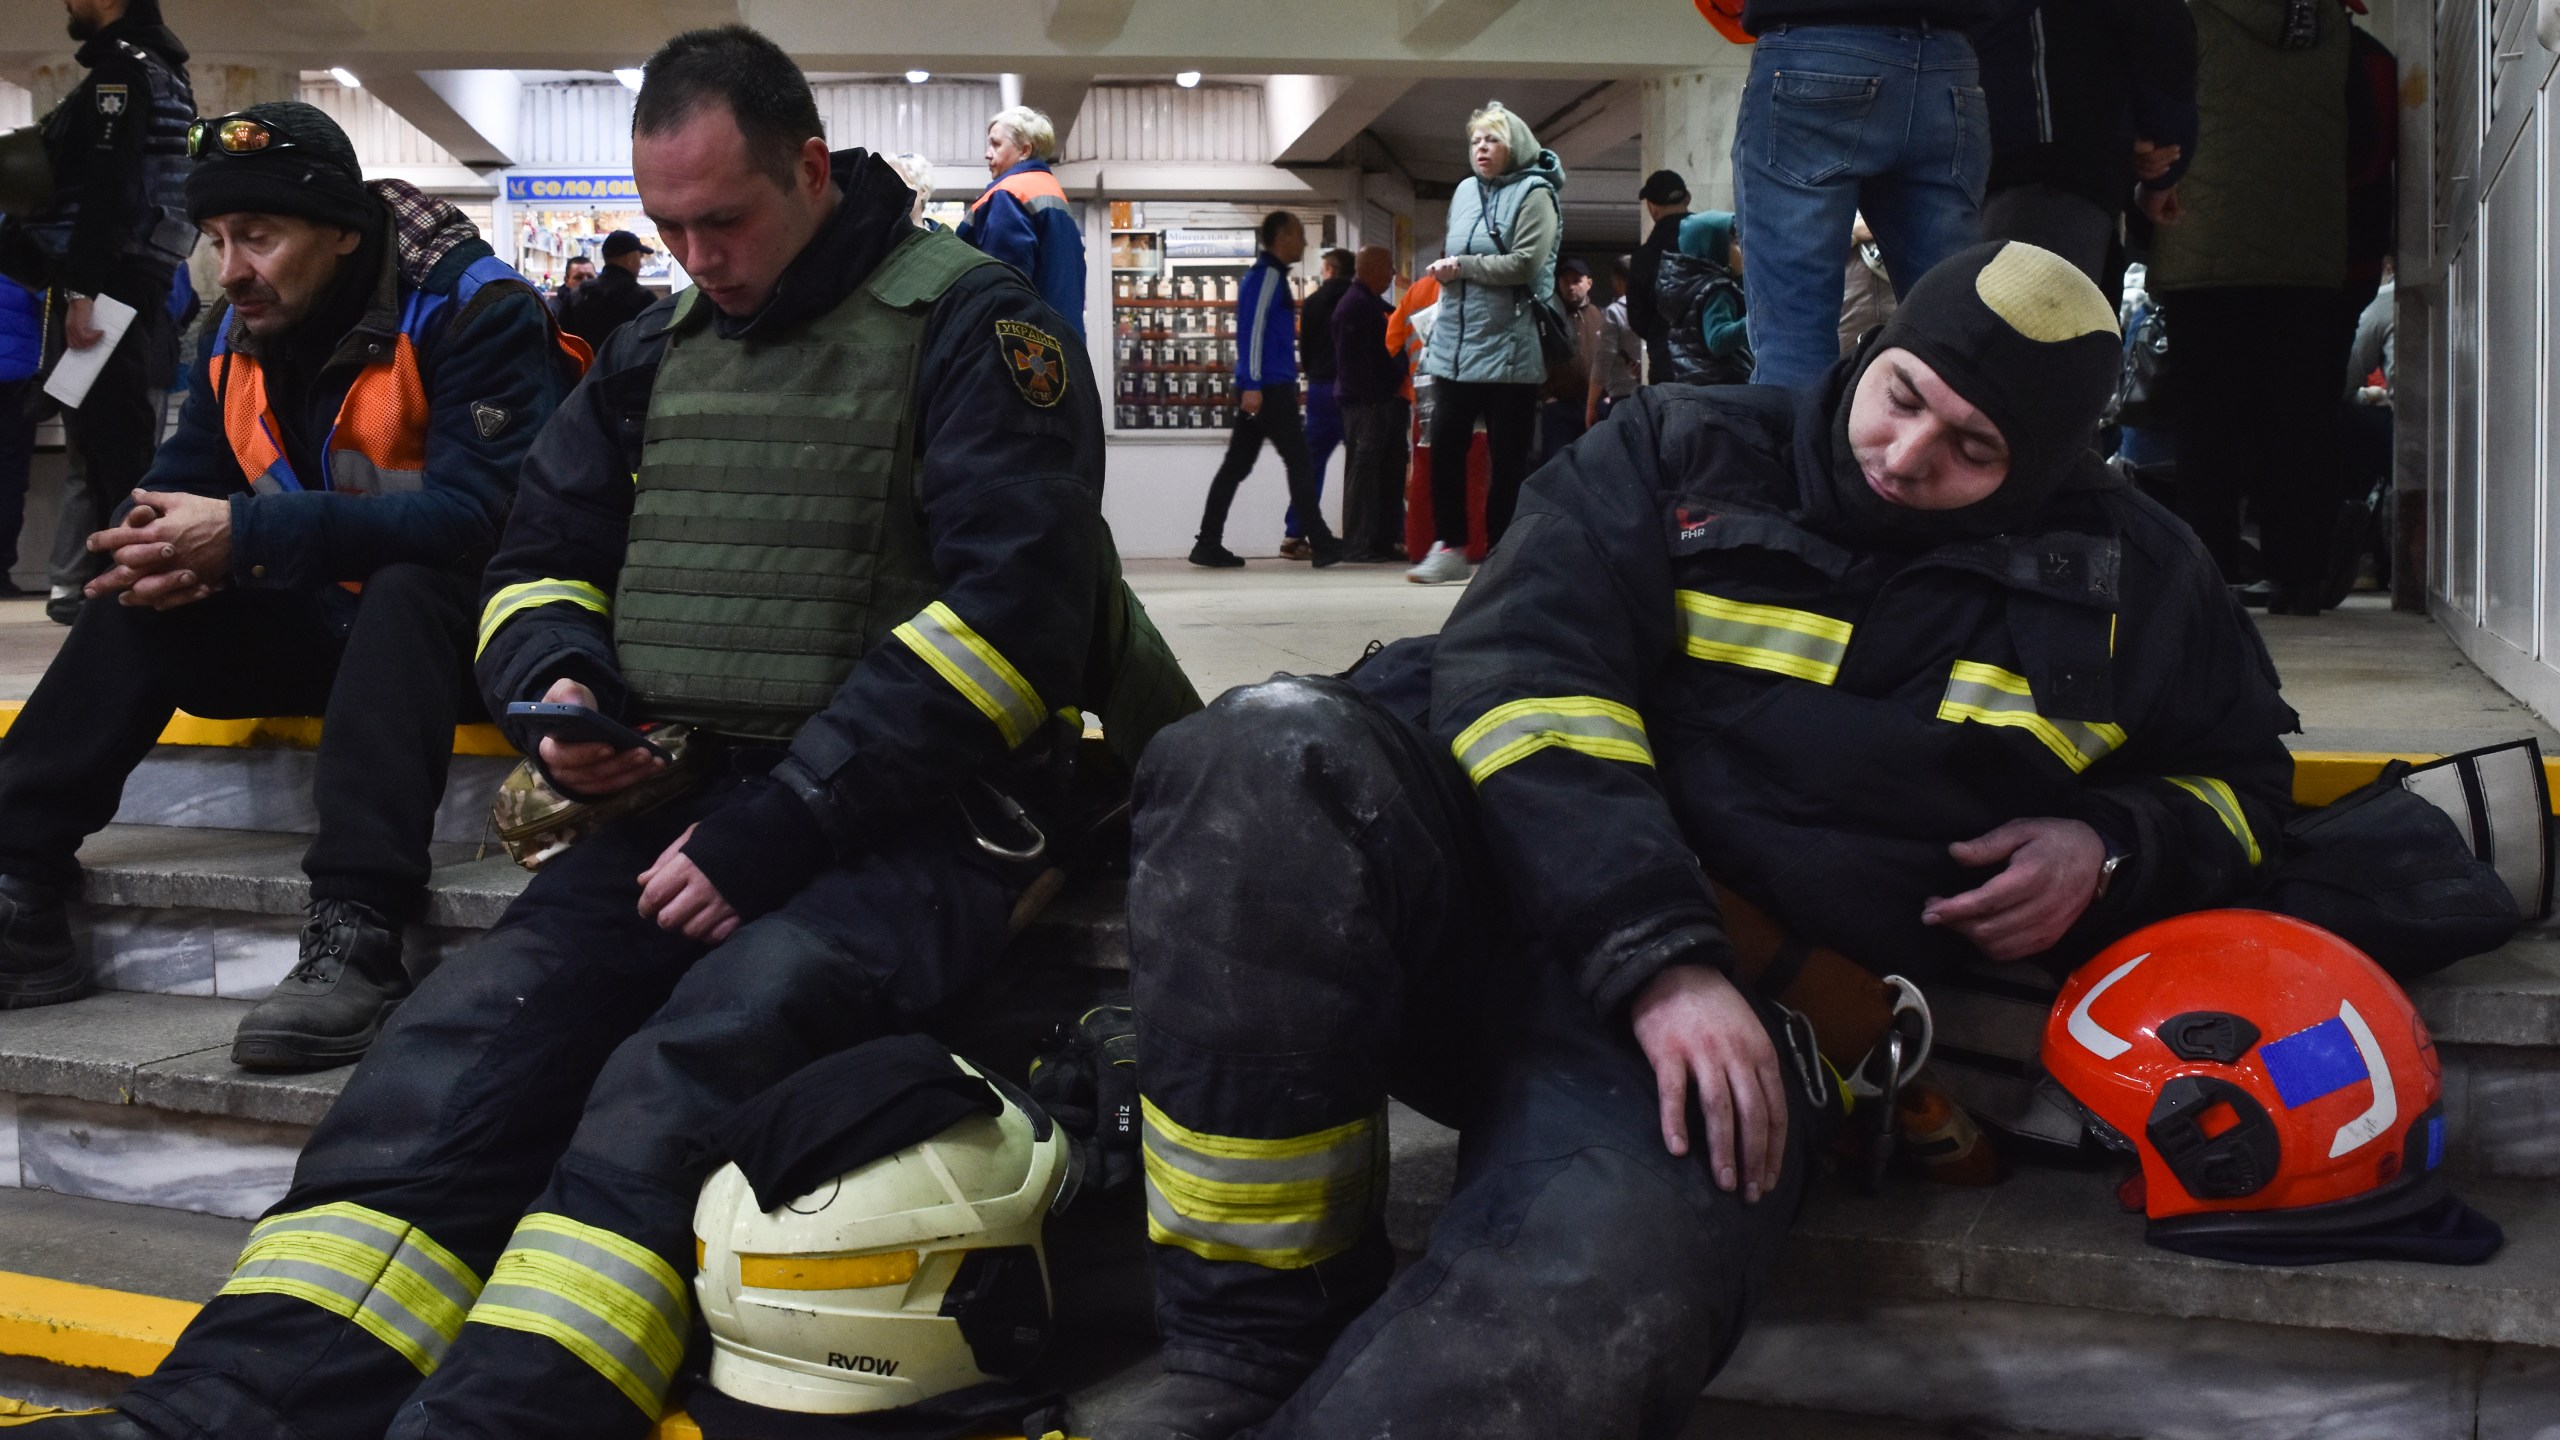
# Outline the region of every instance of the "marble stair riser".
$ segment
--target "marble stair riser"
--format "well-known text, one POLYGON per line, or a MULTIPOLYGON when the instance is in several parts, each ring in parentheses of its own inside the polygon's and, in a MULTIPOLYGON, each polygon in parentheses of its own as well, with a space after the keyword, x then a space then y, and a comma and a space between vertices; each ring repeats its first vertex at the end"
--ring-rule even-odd
POLYGON ((46 1189, 95 1199, 241 1218, 254 1218, 283 1195, 309 1127, 193 1114, 55 1096, 0 1096, 0 1184, 46 1189))
POLYGON ((2498 1346, 2207 1320, 2187 1320, 2011 1302, 1950 1300, 1815 1307, 1760 1315, 1708 1393, 1711 1397, 1819 1411, 1886 1416, 1970 1435, 1988 1429, 2103 1440, 2552 1440, 2560 1407, 2560 1352, 2528 1346, 2498 1346))
MULTIPOLYGON (((320 826, 312 795, 318 760, 315 751, 286 747, 238 748, 164 745, 156 747, 128 779, 116 817, 117 823, 315 834, 320 826)), ((495 840, 489 826, 489 808, 498 786, 516 762, 509 758, 455 755, 436 819, 434 840, 465 843, 495 840)))
MULTIPOLYGON (((91 960, 97 985, 102 989, 251 1000, 263 999, 297 962, 303 916, 194 908, 157 909, 82 905, 74 911, 74 936, 91 960)), ((410 926, 403 934, 406 961, 413 974, 425 974, 478 936, 480 931, 436 926, 410 926)))

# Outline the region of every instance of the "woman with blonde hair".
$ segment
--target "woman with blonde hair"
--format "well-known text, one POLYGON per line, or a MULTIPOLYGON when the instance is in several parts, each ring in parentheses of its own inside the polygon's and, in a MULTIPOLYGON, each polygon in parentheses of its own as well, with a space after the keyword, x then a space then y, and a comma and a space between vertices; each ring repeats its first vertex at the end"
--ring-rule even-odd
POLYGON ((1049 116, 1019 104, 1000 111, 988 123, 985 159, 994 183, 973 203, 969 217, 957 228, 958 237, 1022 271, 1081 341, 1084 331, 1085 256, 1081 231, 1065 192, 1049 167, 1057 152, 1057 137, 1049 116))
POLYGON ((888 163, 905 179, 915 196, 910 212, 911 223, 921 228, 931 228, 933 223, 926 218, 926 209, 934 192, 931 161, 926 157, 914 152, 906 152, 888 158, 888 163))
POLYGON ((1406 577, 1415 583, 1440 584, 1468 578, 1467 460, 1474 426, 1481 419, 1487 432, 1491 473, 1485 509, 1486 543, 1498 542, 1515 508, 1532 456, 1539 388, 1547 376, 1534 307, 1553 294, 1561 233, 1560 198, 1565 175, 1559 158, 1540 146, 1527 122, 1497 101, 1471 115, 1468 129, 1471 176, 1452 195, 1444 255, 1425 272, 1440 283, 1443 295, 1420 368, 1432 381, 1434 400, 1429 432, 1434 545, 1406 577))

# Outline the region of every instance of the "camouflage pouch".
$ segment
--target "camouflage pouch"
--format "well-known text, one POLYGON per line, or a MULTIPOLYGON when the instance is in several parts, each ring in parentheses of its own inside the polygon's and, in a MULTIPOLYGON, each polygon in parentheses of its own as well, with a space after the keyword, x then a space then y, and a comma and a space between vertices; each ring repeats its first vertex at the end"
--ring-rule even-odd
POLYGON ((620 792, 597 801, 573 800, 547 782, 531 758, 521 761, 501 785, 493 804, 491 818, 501 844, 518 865, 535 872, 583 838, 618 820, 647 812, 684 795, 699 783, 710 746, 707 737, 696 737, 689 726, 671 724, 648 729, 647 736, 667 751, 671 761, 664 770, 620 792))

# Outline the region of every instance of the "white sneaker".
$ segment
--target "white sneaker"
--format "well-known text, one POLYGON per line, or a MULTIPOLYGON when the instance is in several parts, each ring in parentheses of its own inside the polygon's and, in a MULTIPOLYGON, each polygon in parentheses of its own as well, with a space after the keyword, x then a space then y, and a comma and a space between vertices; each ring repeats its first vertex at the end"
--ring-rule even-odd
POLYGON ((1463 551, 1452 548, 1442 542, 1435 541, 1427 555, 1404 574, 1410 583, 1430 585, 1464 582, 1470 577, 1471 569, 1463 551))

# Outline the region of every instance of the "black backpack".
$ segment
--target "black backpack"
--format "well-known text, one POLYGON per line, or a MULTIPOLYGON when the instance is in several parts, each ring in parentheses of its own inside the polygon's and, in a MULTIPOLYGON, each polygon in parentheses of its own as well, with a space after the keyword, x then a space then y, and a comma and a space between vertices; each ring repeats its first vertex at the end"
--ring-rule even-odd
POLYGON ((2376 780, 2321 809, 2305 811, 2285 827, 2285 857, 2251 905, 2319 925, 2356 945, 2397 979, 2415 978, 2503 945, 2528 921, 2549 916, 2551 886, 2548 796, 2537 744, 2524 740, 2419 765, 2393 760, 2376 780))

